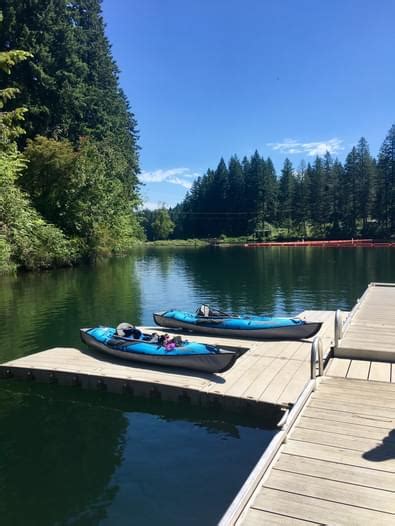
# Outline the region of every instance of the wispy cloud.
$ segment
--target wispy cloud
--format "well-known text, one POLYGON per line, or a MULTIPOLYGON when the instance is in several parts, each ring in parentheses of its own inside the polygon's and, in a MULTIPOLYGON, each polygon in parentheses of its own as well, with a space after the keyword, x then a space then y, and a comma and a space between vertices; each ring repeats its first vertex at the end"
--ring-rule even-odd
POLYGON ((165 204, 161 202, 146 201, 141 204, 140 209, 144 209, 155 210, 162 207, 163 206, 165 206, 165 204))
POLYGON ((327 151, 331 154, 335 154, 339 151, 345 149, 342 145, 343 141, 338 138, 333 138, 326 141, 306 142, 305 144, 294 139, 286 139, 282 142, 276 143, 268 143, 267 145, 273 149, 287 154, 297 154, 304 153, 310 156, 319 156, 324 155, 327 151))
POLYGON ((155 171, 150 172, 144 171, 140 174, 139 178, 141 182, 148 183, 160 183, 165 182, 174 184, 182 186, 187 189, 191 188, 193 180, 200 176, 200 173, 192 172, 190 169, 181 167, 182 168, 176 168, 165 170, 160 169, 155 171))

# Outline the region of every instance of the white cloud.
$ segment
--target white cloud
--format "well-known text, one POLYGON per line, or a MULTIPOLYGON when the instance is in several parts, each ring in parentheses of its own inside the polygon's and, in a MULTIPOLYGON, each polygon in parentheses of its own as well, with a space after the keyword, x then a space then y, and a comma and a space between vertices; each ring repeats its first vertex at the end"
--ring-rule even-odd
POLYGON ((284 142, 278 143, 268 143, 267 145, 273 149, 287 154, 297 154, 304 153, 310 156, 323 156, 327 151, 331 154, 335 154, 340 150, 344 149, 342 145, 343 141, 338 138, 333 138, 326 141, 309 142, 305 143, 298 142, 294 139, 284 139, 284 142))
POLYGON ((139 207, 142 211, 144 209, 155 210, 162 207, 165 204, 161 202, 146 201, 139 207))
POLYGON ((140 174, 139 178, 141 182, 146 183, 161 183, 163 182, 170 183, 182 186, 187 189, 191 188, 192 184, 191 180, 192 180, 200 176, 200 174, 191 171, 190 169, 181 167, 182 168, 176 168, 165 170, 160 169, 155 171, 150 172, 144 171, 140 174))

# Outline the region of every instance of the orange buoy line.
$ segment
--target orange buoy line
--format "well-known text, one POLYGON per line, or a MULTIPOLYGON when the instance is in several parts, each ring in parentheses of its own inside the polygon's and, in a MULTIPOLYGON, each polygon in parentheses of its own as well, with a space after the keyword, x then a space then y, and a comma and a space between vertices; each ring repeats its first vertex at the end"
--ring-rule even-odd
POLYGON ((245 243, 244 247, 248 248, 263 247, 363 247, 372 248, 391 247, 395 247, 395 242, 378 242, 371 239, 350 239, 348 240, 317 240, 282 242, 261 242, 245 243))

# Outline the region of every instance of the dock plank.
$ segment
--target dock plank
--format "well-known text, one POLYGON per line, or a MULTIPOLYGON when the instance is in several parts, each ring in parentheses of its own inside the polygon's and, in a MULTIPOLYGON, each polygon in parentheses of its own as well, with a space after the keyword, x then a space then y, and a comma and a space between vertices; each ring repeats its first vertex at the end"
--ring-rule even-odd
POLYGON ((389 417, 383 417, 375 415, 360 415, 348 412, 340 412, 333 408, 326 409, 307 406, 302 415, 314 418, 319 418, 330 422, 362 425, 368 427, 377 427, 385 429, 393 429, 395 424, 395 420, 389 417))
POLYGON ((296 441, 312 443, 320 445, 332 445, 334 440, 336 440, 336 446, 342 449, 348 449, 361 452, 362 453, 377 448, 387 448, 389 455, 393 454, 395 468, 395 441, 389 442, 385 442, 387 435, 382 436, 381 439, 364 438, 346 435, 335 432, 329 433, 325 431, 308 429, 297 426, 295 430, 291 433, 290 438, 296 441))
POLYGON ((334 524, 347 526, 361 524, 376 524, 393 526, 394 522, 394 515, 340 503, 335 501, 325 500, 305 495, 301 495, 285 491, 276 490, 264 487, 262 491, 258 495, 254 503, 254 508, 273 513, 280 513, 286 511, 288 516, 294 517, 301 520, 317 521, 321 524, 334 524))
POLYGON ((294 517, 289 517, 282 514, 273 513, 251 508, 248 512, 244 520, 243 524, 246 526, 262 526, 262 524, 270 526, 298 526, 320 524, 315 522, 301 520, 294 517))
POLYGON ((291 440, 284 445, 283 452, 293 455, 347 465, 365 468, 373 468, 379 471, 384 471, 394 473, 395 471, 395 459, 389 459, 378 462, 374 462, 363 457, 360 451, 345 449, 335 446, 310 443, 307 449, 305 442, 291 440))
POLYGON ((286 492, 290 492, 323 500, 327 500, 338 503, 351 505, 357 507, 391 514, 395 514, 395 499, 391 499, 391 492, 375 488, 356 485, 351 486, 348 482, 343 482, 331 480, 326 478, 291 472, 274 469, 265 487, 286 492))
POLYGON ((386 427, 372 427, 365 424, 359 424, 347 422, 336 422, 336 426, 334 431, 334 421, 324 419, 318 415, 316 417, 308 416, 305 411, 302 417, 300 417, 298 424, 298 429, 306 429, 320 431, 331 434, 331 433, 345 435, 349 435, 353 437, 381 440, 383 436, 386 436, 391 429, 391 426, 386 427))
POLYGON ((368 361, 356 360, 355 359, 351 362, 347 375, 348 378, 361 379, 365 380, 368 379, 370 368, 370 362, 368 361))
POLYGON ((351 361, 350 359, 332 358, 327 370, 326 374, 330 376, 334 376, 344 378, 346 377, 350 366, 351 361))
POLYGON ((320 380, 320 385, 327 384, 333 386, 337 385, 345 389, 363 389, 372 392, 383 392, 388 393, 392 392, 395 393, 395 386, 389 383, 381 382, 371 382, 367 383, 361 380, 348 378, 345 379, 341 378, 332 378, 325 375, 320 380))
POLYGON ((390 409, 395 409, 395 399, 392 395, 382 396, 379 400, 372 398, 371 394, 365 392, 365 393, 348 390, 347 392, 343 392, 328 390, 324 390, 324 386, 320 392, 319 400, 323 400, 337 402, 342 402, 358 404, 362 404, 366 407, 376 407, 390 409))
POLYGON ((394 422, 395 419, 394 410, 383 408, 379 406, 369 406, 354 404, 342 401, 331 401, 315 398, 310 402, 310 407, 314 408, 335 410, 340 413, 347 413, 362 417, 387 418, 394 422))
MULTIPOLYGON (((333 481, 343 482, 354 485, 384 490, 387 492, 387 499, 392 497, 391 492, 395 492, 395 473, 379 471, 372 468, 359 467, 354 465, 347 465, 320 459, 311 458, 290 454, 282 453, 275 465, 274 469, 316 477, 333 481)), ((347 489, 351 490, 352 486, 347 489)))

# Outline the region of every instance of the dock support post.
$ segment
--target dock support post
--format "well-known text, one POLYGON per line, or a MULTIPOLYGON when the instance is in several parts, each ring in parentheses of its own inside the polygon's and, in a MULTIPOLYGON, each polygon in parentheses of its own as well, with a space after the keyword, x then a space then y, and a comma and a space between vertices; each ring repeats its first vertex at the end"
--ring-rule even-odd
POLYGON ((334 348, 337 349, 339 342, 341 339, 343 335, 343 331, 342 314, 340 309, 336 309, 335 320, 335 324, 334 333, 335 337, 334 348))
POLYGON ((311 373, 311 380, 316 380, 317 372, 316 365, 318 361, 318 376, 323 376, 323 346, 321 338, 317 337, 313 341, 311 349, 311 361, 310 365, 311 373))

